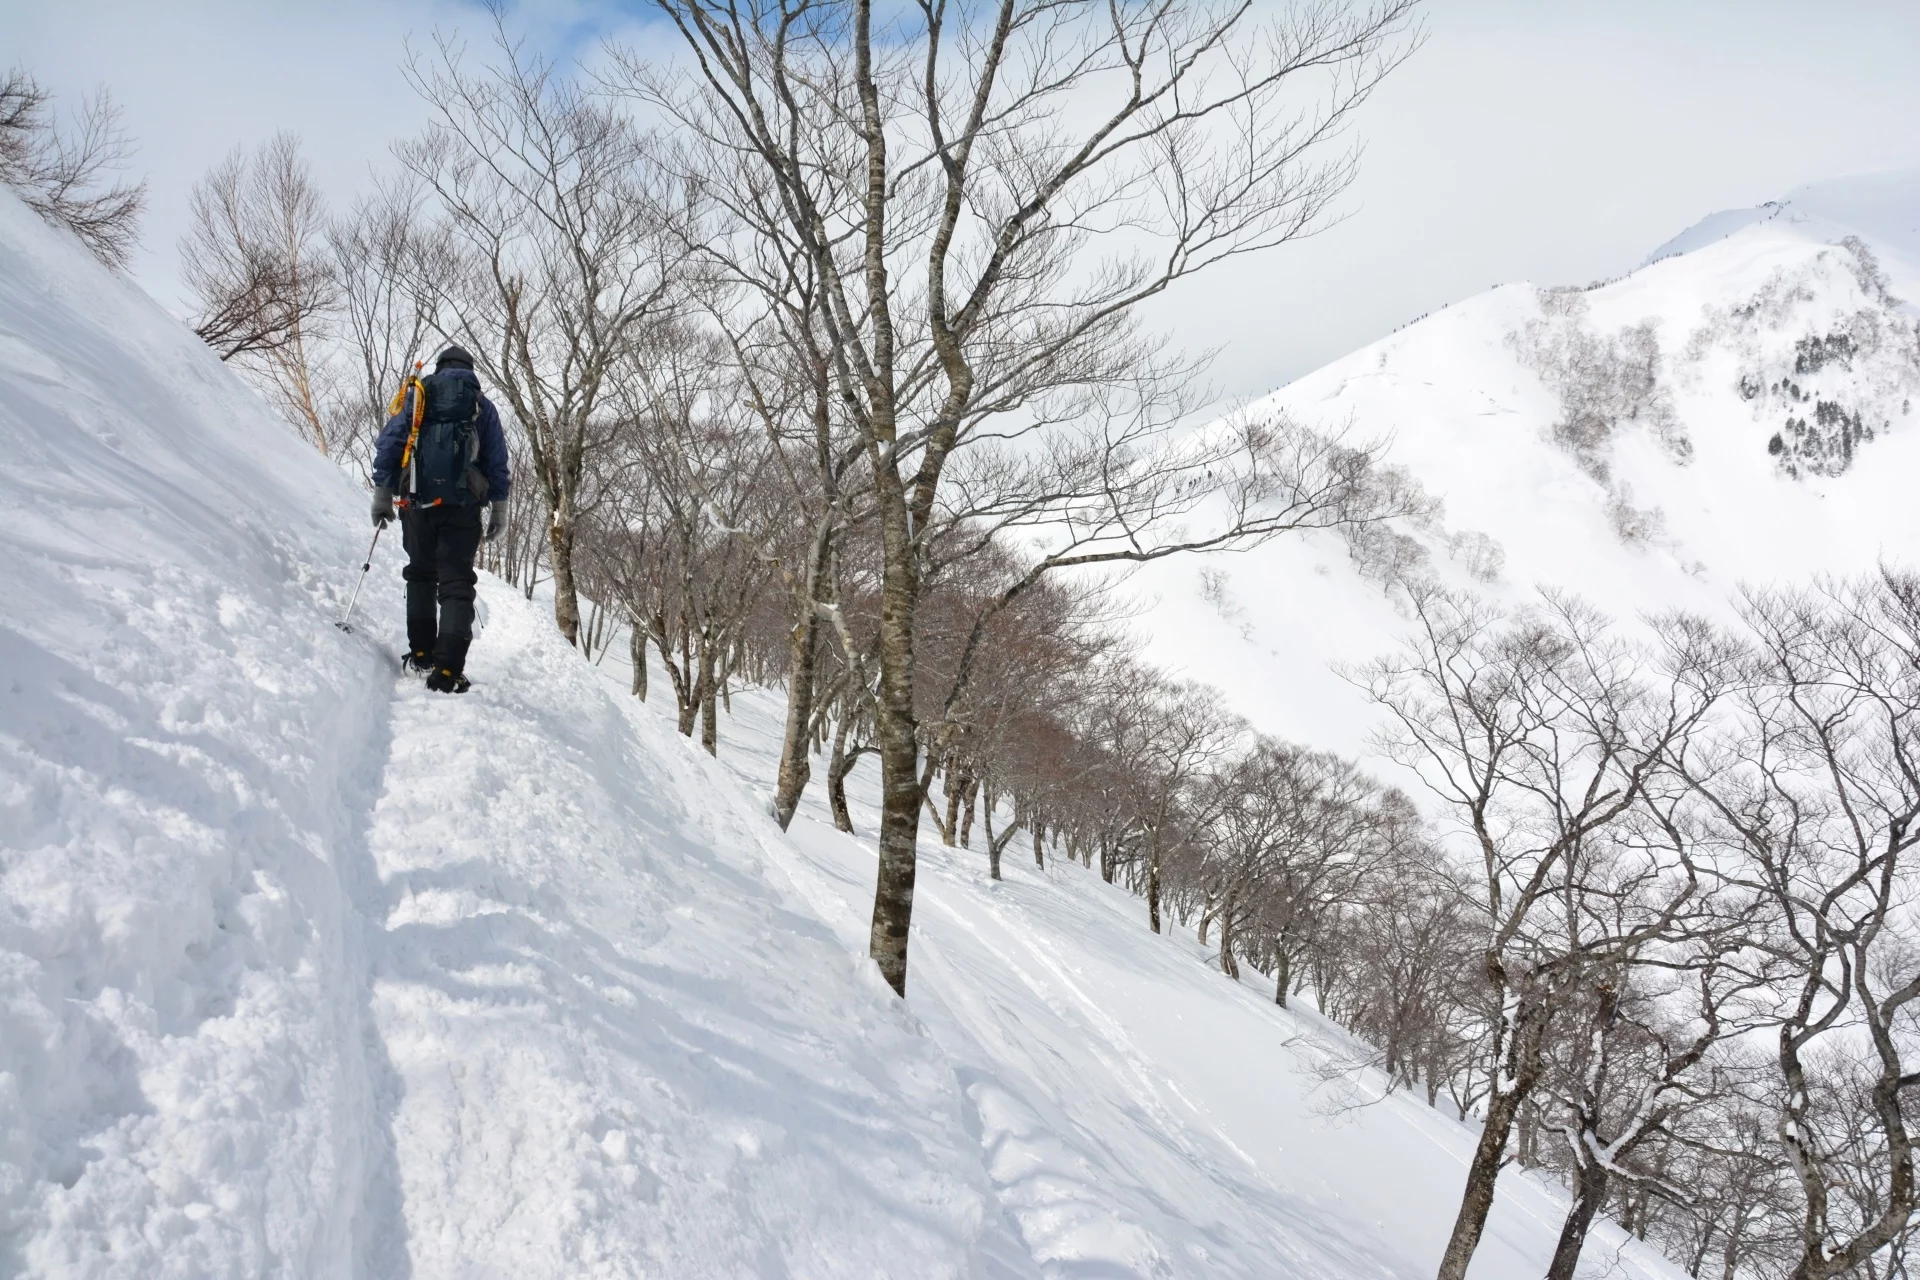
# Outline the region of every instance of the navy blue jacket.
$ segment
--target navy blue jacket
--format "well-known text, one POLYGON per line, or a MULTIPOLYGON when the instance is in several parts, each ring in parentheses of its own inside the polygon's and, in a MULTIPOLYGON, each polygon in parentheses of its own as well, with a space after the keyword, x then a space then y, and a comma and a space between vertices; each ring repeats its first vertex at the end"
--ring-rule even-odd
MULTIPOLYGON (((476 429, 478 444, 476 463, 488 482, 489 490, 485 501, 491 503, 508 499, 511 486, 509 458, 503 428, 496 408, 483 394, 480 398, 480 411, 476 429)), ((379 435, 375 450, 372 478, 375 485, 390 490, 400 497, 401 464, 412 422, 411 390, 400 412, 390 418, 379 435)), ((478 381, 476 375, 468 370, 454 368, 440 371, 440 375, 457 374, 478 381)))

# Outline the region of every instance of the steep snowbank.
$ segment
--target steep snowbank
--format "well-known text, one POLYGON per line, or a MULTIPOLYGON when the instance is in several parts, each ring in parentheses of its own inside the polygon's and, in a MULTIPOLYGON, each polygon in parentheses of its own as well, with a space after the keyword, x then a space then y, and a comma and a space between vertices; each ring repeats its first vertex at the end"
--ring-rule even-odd
POLYGON ((726 778, 617 704, 526 602, 489 587, 472 695, 446 702, 401 681, 381 646, 400 634, 395 546, 383 545, 355 636, 332 627, 364 545, 364 500, 155 305, 0 194, 0 679, 0 1275, 133 1277, 366 1276, 1015 1276, 1032 1273, 983 1172, 952 1067, 862 961, 786 885, 776 865, 791 853, 726 778))
POLYGON ((0 1132, 0 1272, 64 1275, 344 1274, 353 1255, 356 1212, 380 1144, 367 1055, 360 936, 340 884, 363 860, 385 734, 385 661, 327 624, 328 594, 350 561, 357 505, 334 468, 284 437, 214 357, 126 281, 110 276, 6 194, 0 194, 0 599, 0 1132))

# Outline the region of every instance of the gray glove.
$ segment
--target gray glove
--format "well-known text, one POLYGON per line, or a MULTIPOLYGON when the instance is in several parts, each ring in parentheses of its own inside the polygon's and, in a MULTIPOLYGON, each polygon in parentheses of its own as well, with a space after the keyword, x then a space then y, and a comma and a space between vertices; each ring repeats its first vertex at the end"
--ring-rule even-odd
POLYGON ((486 541, 492 542, 504 533, 508 518, 508 501, 504 499, 490 503, 488 520, 484 536, 486 541))
POLYGON ((378 527, 383 527, 395 518, 395 510, 391 490, 385 487, 375 487, 372 508, 372 521, 378 527))

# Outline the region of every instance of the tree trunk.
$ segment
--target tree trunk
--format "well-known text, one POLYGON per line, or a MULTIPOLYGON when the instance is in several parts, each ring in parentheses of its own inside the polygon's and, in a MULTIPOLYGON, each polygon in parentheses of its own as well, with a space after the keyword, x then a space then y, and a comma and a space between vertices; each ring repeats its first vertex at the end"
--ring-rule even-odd
MULTIPOLYGON (((1222 973, 1237 981, 1239 977, 1238 963, 1233 950, 1233 918, 1234 904, 1230 899, 1223 903, 1218 915, 1220 944, 1219 962, 1222 973)), ((1157 914, 1154 921, 1154 931, 1158 933, 1157 914)))
POLYGON ((964 807, 959 832, 959 843, 961 847, 970 849, 971 832, 976 818, 976 810, 980 797, 980 783, 977 778, 969 777, 963 794, 964 807))
POLYGON ((630 627, 630 655, 633 669, 632 678, 632 694, 644 702, 647 698, 648 690, 647 634, 636 620, 630 627))
POLYGON ((927 815, 934 823, 943 845, 950 847, 954 846, 953 831, 953 824, 945 819, 941 809, 934 804, 928 777, 923 774, 922 783, 923 806, 927 815))
POLYGON ((818 623, 810 600, 805 616, 789 632, 790 670, 788 684, 788 705, 782 740, 782 750, 777 772, 772 814, 783 830, 788 828, 810 777, 809 738, 813 715, 814 689, 818 650, 817 641, 818 623))
POLYGON ((1044 870, 1045 865, 1044 846, 1044 831, 1041 822, 1035 821, 1032 832, 1034 862, 1036 868, 1044 870))
MULTIPOLYGON (((1160 863, 1157 845, 1150 845, 1146 881, 1146 895, 1148 907, 1150 930, 1157 935, 1161 932, 1161 900, 1160 863)), ((1227 925, 1223 922, 1222 929, 1224 938, 1227 925)))
POLYGON ((913 620, 917 604, 918 575, 905 495, 899 478, 885 467, 877 467, 876 484, 884 553, 879 625, 879 669, 875 730, 880 761, 882 795, 875 898, 870 934, 870 953, 889 985, 903 998, 906 990, 908 951, 916 869, 918 827, 922 795, 914 702, 913 620))
POLYGON ((856 834, 851 821, 845 793, 845 778, 857 762, 858 756, 849 757, 845 749, 847 733, 848 717, 844 713, 836 718, 836 726, 828 765, 827 786, 830 807, 836 828, 847 834, 856 834))
POLYGON ((1537 1108, 1527 1105, 1521 1108, 1516 1119, 1515 1161, 1523 1168, 1537 1168, 1540 1163, 1538 1152, 1538 1119, 1537 1108))
POLYGON ((1594 1217, 1604 1203, 1608 1190, 1609 1176, 1605 1167, 1594 1160, 1576 1158, 1574 1198, 1544 1280, 1574 1280, 1577 1264, 1594 1217))
MULTIPOLYGON (((988 846, 990 880, 1001 881, 1001 859, 1003 843, 994 838, 991 801, 989 801, 983 812, 984 829, 988 846)), ((1013 832, 1006 833, 1010 839, 1013 832)))
POLYGON ((697 686, 699 693, 698 703, 701 723, 701 744, 708 754, 717 757, 717 704, 718 682, 713 644, 709 641, 701 644, 700 671, 697 686))
POLYGON ((1543 997, 1523 994, 1516 1004, 1507 1033, 1507 1072, 1511 1085, 1502 1091, 1498 1057, 1489 1065, 1490 1079, 1487 1100, 1487 1117, 1470 1167, 1460 1209, 1435 1280, 1463 1280, 1482 1234, 1493 1201, 1494 1189, 1515 1120, 1538 1081, 1541 1069, 1541 1046, 1551 1008, 1543 997))
POLYGON ((1288 1007, 1288 995, 1291 973, 1290 955, 1284 949, 1276 948, 1276 985, 1275 1004, 1282 1008, 1288 1007))
POLYGON ((1516 1114, 1524 1097, 1519 1090, 1506 1093, 1493 1092, 1488 1099, 1488 1114, 1469 1169, 1461 1206, 1435 1280, 1465 1280, 1468 1268, 1481 1236, 1492 1204, 1496 1181, 1516 1114))
POLYGON ((934 814, 944 845, 954 847, 958 839, 961 817, 961 808, 973 781, 968 767, 950 760, 945 773, 944 790, 946 801, 944 820, 934 814))
POLYGON ((682 736, 692 737, 695 730, 700 702, 697 689, 683 691, 684 686, 676 681, 676 693, 679 697, 677 728, 682 736))
POLYGON ((697 706, 697 698, 690 672, 690 664, 685 660, 690 644, 689 634, 685 626, 681 628, 680 641, 681 659, 677 661, 668 637, 664 617, 656 613, 651 630, 655 643, 672 686, 676 702, 676 720, 678 731, 684 736, 692 737, 697 706))
POLYGON ((549 543, 552 562, 555 618, 559 630, 570 645, 578 646, 581 621, 573 558, 575 539, 575 532, 572 522, 572 495, 563 495, 550 516, 549 543))

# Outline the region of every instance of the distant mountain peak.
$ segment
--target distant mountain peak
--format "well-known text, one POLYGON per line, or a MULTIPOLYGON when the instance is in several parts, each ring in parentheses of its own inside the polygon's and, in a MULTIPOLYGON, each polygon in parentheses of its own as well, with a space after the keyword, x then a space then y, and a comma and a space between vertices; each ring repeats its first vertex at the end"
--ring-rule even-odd
POLYGON ((1851 175, 1802 185, 1780 199, 1749 208, 1725 210, 1710 214, 1649 253, 1644 265, 1700 249, 1755 224, 1781 220, 1816 239, 1832 243, 1852 234, 1863 238, 1885 253, 1906 259, 1920 267, 1920 166, 1851 175))

